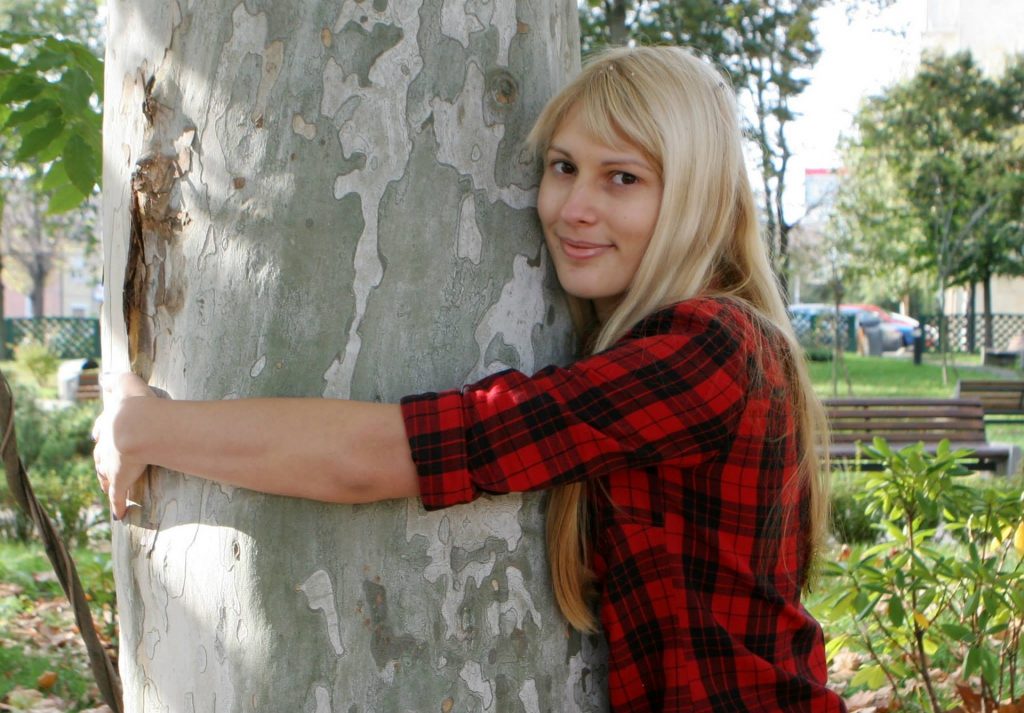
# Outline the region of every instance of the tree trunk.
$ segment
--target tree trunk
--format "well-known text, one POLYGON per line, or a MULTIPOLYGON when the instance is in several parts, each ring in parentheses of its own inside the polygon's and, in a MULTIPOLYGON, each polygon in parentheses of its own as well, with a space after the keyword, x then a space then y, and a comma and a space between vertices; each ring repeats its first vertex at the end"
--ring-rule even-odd
MULTIPOLYGON (((533 211, 538 166, 522 149, 522 140, 543 103, 579 64, 575 5, 398 0, 348 3, 184 2, 117 0, 110 3, 104 139, 105 369, 131 368, 176 399, 289 395, 394 400, 407 393, 456 386, 507 365, 527 370, 567 358, 572 340, 533 211)), ((132 496, 142 504, 113 529, 125 702, 128 711, 483 711, 602 710, 605 690, 597 639, 570 636, 550 593, 538 498, 509 496, 426 515, 416 500, 347 507, 256 494, 162 471, 132 496)))
POLYGON ((977 350, 976 339, 976 283, 972 280, 969 285, 968 292, 968 299, 966 307, 966 335, 967 345, 966 352, 973 353, 977 350))
POLYGON ((991 278, 991 274, 985 274, 983 278, 983 332, 984 346, 986 350, 992 350, 995 348, 993 330, 992 291, 991 278))
POLYGON ((605 5, 607 20, 609 31, 609 44, 613 46, 623 46, 627 44, 629 38, 629 34, 626 19, 627 11, 626 4, 626 0, 606 0, 605 5))

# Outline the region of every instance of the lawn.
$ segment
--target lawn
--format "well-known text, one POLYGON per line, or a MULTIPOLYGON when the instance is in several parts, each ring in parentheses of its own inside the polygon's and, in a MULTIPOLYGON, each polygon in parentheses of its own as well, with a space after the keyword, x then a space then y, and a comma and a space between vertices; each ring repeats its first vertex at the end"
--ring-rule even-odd
MULTIPOLYGON (((1008 378, 1011 374, 1005 369, 991 369, 980 366, 978 355, 957 355, 947 366, 947 383, 943 382, 940 355, 926 354, 922 365, 914 365, 909 357, 898 356, 868 357, 846 354, 843 360, 850 384, 849 390, 841 370, 837 392, 833 392, 833 366, 831 362, 810 362, 811 375, 816 391, 822 396, 839 396, 872 397, 876 396, 939 397, 948 397, 952 395, 958 379, 993 379, 1008 378)), ((1016 371, 1016 378, 1024 378, 1024 372, 1016 371)))
MULTIPOLYGON (((78 711, 100 706, 101 699, 88 667, 88 658, 74 623, 73 613, 39 544, 26 545, 0 541, 0 702, 0 710, 78 711)), ((74 555, 85 590, 92 594, 94 613, 102 636, 113 634, 112 583, 109 554, 90 550, 79 550, 74 555)))

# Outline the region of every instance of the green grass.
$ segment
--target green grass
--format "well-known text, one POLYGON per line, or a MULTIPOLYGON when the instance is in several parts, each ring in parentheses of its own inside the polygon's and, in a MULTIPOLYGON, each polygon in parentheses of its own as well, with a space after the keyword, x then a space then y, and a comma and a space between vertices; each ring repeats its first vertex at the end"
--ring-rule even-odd
MULTIPOLYGON (((59 585, 51 575, 52 569, 41 545, 37 543, 23 544, 0 541, 0 701, 14 688, 35 689, 40 675, 50 670, 58 674, 57 683, 47 693, 71 703, 73 711, 98 705, 95 687, 83 647, 52 643, 45 631, 25 634, 40 625, 55 631, 67 631, 74 623, 69 610, 57 611, 51 603, 64 598, 59 585)), ((101 616, 101 609, 111 610, 113 585, 109 569, 109 555, 89 549, 74 552, 85 590, 93 593, 94 615, 101 616)))
MULTIPOLYGON (((861 397, 890 396, 923 397, 951 397, 958 379, 992 379, 1005 378, 1005 370, 992 370, 980 367, 978 355, 958 355, 947 364, 947 382, 943 382, 941 362, 939 355, 927 355, 922 365, 915 365, 909 357, 865 357, 848 354, 843 359, 852 389, 848 389, 841 366, 837 386, 837 393, 833 391, 832 362, 810 362, 810 370, 815 389, 821 397, 829 397, 835 395, 861 397)), ((1018 378, 1024 378, 1024 373, 1017 372, 1018 378)))

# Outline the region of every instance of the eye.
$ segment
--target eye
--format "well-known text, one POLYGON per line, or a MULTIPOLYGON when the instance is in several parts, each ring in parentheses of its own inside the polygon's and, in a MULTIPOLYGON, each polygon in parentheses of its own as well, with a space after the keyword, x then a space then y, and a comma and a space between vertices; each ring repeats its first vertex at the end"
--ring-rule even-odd
POLYGON ((575 173, 576 169, 574 165, 568 161, 563 159, 556 159, 550 162, 550 168, 554 173, 570 175, 575 173))
POLYGON ((639 182, 639 178, 633 174, 621 171, 616 171, 612 177, 612 182, 621 185, 632 185, 639 182))

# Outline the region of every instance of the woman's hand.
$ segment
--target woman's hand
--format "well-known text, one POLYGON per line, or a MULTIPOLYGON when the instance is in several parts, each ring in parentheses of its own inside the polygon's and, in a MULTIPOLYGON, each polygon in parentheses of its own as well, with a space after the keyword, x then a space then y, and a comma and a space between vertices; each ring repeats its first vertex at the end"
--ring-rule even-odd
POLYGON ((132 487, 145 471, 148 464, 131 458, 127 444, 131 442, 130 430, 141 425, 138 418, 133 419, 132 414, 140 404, 140 399, 158 398, 143 380, 133 374, 104 375, 101 381, 103 392, 103 411, 94 424, 92 434, 96 445, 94 449, 94 461, 100 485, 109 498, 112 515, 117 519, 124 517, 128 506, 128 496, 132 487))

